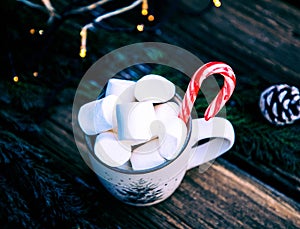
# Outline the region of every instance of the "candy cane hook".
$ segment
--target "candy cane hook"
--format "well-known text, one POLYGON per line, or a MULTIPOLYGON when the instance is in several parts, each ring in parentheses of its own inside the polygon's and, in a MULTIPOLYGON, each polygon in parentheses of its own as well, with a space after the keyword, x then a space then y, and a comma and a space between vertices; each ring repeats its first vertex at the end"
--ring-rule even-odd
POLYGON ((230 98, 234 90, 236 84, 236 80, 235 75, 231 67, 224 63, 220 62, 210 62, 205 64, 198 69, 194 74, 190 81, 182 102, 180 112, 178 117, 181 118, 186 124, 188 120, 191 113, 192 108, 197 96, 199 90, 203 81, 210 76, 214 74, 221 74, 224 78, 224 84, 222 88, 214 99, 209 105, 205 112, 204 117, 206 121, 215 116, 221 109, 230 98))

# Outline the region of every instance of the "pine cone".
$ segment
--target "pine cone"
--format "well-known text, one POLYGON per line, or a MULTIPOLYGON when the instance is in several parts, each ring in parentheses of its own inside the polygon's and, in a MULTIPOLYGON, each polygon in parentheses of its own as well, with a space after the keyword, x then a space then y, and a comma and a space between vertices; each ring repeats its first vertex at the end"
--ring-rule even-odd
POLYGON ((299 89, 294 86, 290 86, 286 84, 282 84, 276 85, 270 87, 263 91, 260 97, 260 108, 263 115, 269 122, 273 124, 278 125, 292 124, 296 120, 300 119, 300 94, 299 89))

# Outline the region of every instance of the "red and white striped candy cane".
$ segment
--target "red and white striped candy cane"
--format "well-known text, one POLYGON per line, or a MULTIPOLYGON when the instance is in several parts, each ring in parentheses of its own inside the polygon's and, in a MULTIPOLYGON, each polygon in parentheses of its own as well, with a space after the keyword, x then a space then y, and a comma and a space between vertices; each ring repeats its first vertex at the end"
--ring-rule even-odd
POLYGON ((178 117, 181 118, 186 124, 190 116, 192 108, 197 96, 202 83, 205 79, 214 74, 221 74, 224 78, 224 84, 222 88, 214 99, 209 105, 205 112, 204 117, 206 121, 215 116, 221 109, 230 98, 234 90, 236 84, 236 80, 235 75, 231 67, 224 63, 220 62, 209 62, 200 67, 194 74, 190 81, 182 102, 180 112, 178 117))

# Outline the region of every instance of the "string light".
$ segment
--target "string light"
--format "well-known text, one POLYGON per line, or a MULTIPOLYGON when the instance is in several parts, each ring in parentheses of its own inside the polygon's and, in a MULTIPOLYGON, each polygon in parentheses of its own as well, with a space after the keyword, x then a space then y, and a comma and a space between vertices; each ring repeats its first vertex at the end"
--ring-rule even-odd
POLYGON ((137 27, 136 27, 139 32, 142 32, 144 29, 144 25, 142 24, 138 24, 137 27))
POLYGON ((141 14, 145 16, 148 14, 148 10, 144 9, 142 9, 141 14))
POLYGON ((86 56, 86 50, 87 52, 86 48, 82 47, 80 47, 80 53, 79 54, 81 58, 85 58, 86 56))
MULTIPOLYGON (((107 13, 103 14, 99 16, 91 22, 83 26, 80 33, 81 38, 81 42, 79 54, 80 57, 84 58, 86 57, 87 49, 86 42, 87 44, 87 31, 92 28, 103 20, 110 17, 130 10, 141 4, 141 8, 142 8, 141 12, 143 16, 148 16, 147 19, 151 22, 155 20, 154 15, 148 15, 148 5, 148 0, 136 0, 129 5, 107 13)), ((44 4, 42 5, 34 3, 29 0, 17 0, 30 7, 40 10, 49 14, 48 24, 50 24, 52 19, 55 17, 61 20, 62 16, 58 14, 56 10, 53 6, 50 0, 40 0, 44 4)), ((65 17, 72 15, 79 14, 84 12, 93 10, 97 7, 112 0, 98 0, 91 4, 75 9, 69 11, 64 14, 65 17)), ((136 28, 140 33, 145 29, 143 24, 138 24, 136 28)), ((32 28, 29 32, 33 35, 38 31, 32 28)), ((38 30, 39 35, 43 35, 45 30, 38 30)), ((135 30, 132 27, 131 31, 135 30)))
POLYGON ((33 28, 29 30, 29 33, 33 35, 34 33, 35 35, 35 29, 33 28))
POLYGON ((216 8, 217 6, 217 8, 221 6, 221 1, 219 0, 213 0, 213 2, 215 6, 216 8))
POLYGON ((19 77, 18 76, 15 76, 14 75, 13 80, 16 84, 19 80, 19 77))
POLYGON ((148 1, 147 0, 143 0, 142 5, 142 9, 141 14, 145 16, 148 15, 148 1))
POLYGON ((85 58, 86 56, 86 51, 87 53, 86 46, 87 34, 87 30, 90 26, 91 28, 91 24, 87 24, 89 25, 84 26, 81 31, 80 33, 81 39, 81 43, 80 50, 79 54, 81 58, 85 58))
POLYGON ((154 22, 154 18, 155 19, 153 15, 149 15, 148 17, 148 21, 152 22, 153 20, 154 22))
MULTIPOLYGON (((136 1, 132 3, 132 4, 122 8, 116 10, 105 14, 101 15, 95 19, 92 23, 86 24, 82 29, 80 33, 81 37, 81 43, 79 55, 83 58, 86 57, 86 48, 87 34, 87 30, 94 27, 94 23, 98 23, 102 21, 102 20, 121 13, 125 12, 134 8, 142 2, 142 0, 136 0, 136 1)), ((143 27, 142 30, 140 31, 143 31, 143 27)), ((140 26, 139 28, 141 29, 140 26)))
MULTIPOLYGON (((141 4, 141 15, 147 16, 147 20, 150 22, 154 21, 155 19, 154 15, 148 13, 148 0, 136 0, 129 5, 101 15, 99 16, 91 22, 83 26, 80 33, 81 38, 81 42, 79 54, 80 58, 85 58, 87 53, 87 32, 90 28, 94 28, 96 26, 101 26, 106 29, 124 31, 135 31, 135 27, 127 28, 115 28, 107 26, 104 24, 99 24, 102 20, 110 17, 130 10, 141 4)), ((113 0, 94 0, 95 2, 91 4, 84 6, 65 12, 63 17, 57 13, 56 9, 52 6, 51 0, 39 0, 43 3, 42 5, 35 3, 31 2, 31 0, 17 0, 20 2, 32 8, 37 9, 49 15, 48 24, 49 25, 51 24, 51 20, 55 17, 55 18, 63 20, 65 18, 79 14, 81 14, 87 11, 92 11, 97 7, 113 0)), ((44 35, 44 30, 37 30, 32 28, 28 31, 33 36, 36 32, 40 35, 44 35)), ((136 25, 136 30, 142 33, 145 29, 144 23, 136 25)), ((221 6, 221 0, 213 0, 214 5, 217 7, 221 6)), ((17 75, 13 77, 14 83, 20 81, 17 75)), ((39 73, 37 71, 32 73, 34 77, 38 77, 39 73)), ((159 26, 157 25, 151 27, 151 29, 155 29, 159 26)))
POLYGON ((55 10, 55 9, 52 5, 50 1, 51 0, 41 0, 47 9, 50 13, 54 14, 55 10))
POLYGON ((89 5, 85 6, 72 10, 68 13, 70 15, 82 13, 86 11, 88 11, 92 10, 105 3, 110 1, 112 0, 102 0, 98 1, 89 5))

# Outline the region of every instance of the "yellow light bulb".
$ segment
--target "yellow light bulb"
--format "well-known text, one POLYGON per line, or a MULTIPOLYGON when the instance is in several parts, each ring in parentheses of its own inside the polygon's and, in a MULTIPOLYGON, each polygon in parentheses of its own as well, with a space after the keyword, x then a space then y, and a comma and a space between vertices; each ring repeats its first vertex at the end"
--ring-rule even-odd
POLYGON ((145 16, 148 14, 148 10, 146 9, 142 9, 141 14, 145 16))
POLYGON ((142 5, 142 9, 141 14, 145 16, 148 15, 148 1, 147 0, 143 0, 142 5))
POLYGON ((140 33, 141 32, 144 30, 144 25, 143 24, 139 24, 138 26, 137 24, 137 29, 140 33))
POLYGON ((80 53, 79 54, 81 58, 85 58, 86 56, 86 50, 87 52, 86 48, 80 48, 80 53))
POLYGON ((216 8, 217 6, 217 8, 221 6, 221 1, 219 0, 213 0, 213 2, 215 6, 216 8))
POLYGON ((18 76, 14 76, 13 79, 14 82, 18 82, 19 81, 19 77, 18 76))
POLYGON ((154 21, 154 19, 155 19, 153 15, 149 15, 148 17, 148 21, 154 21))

